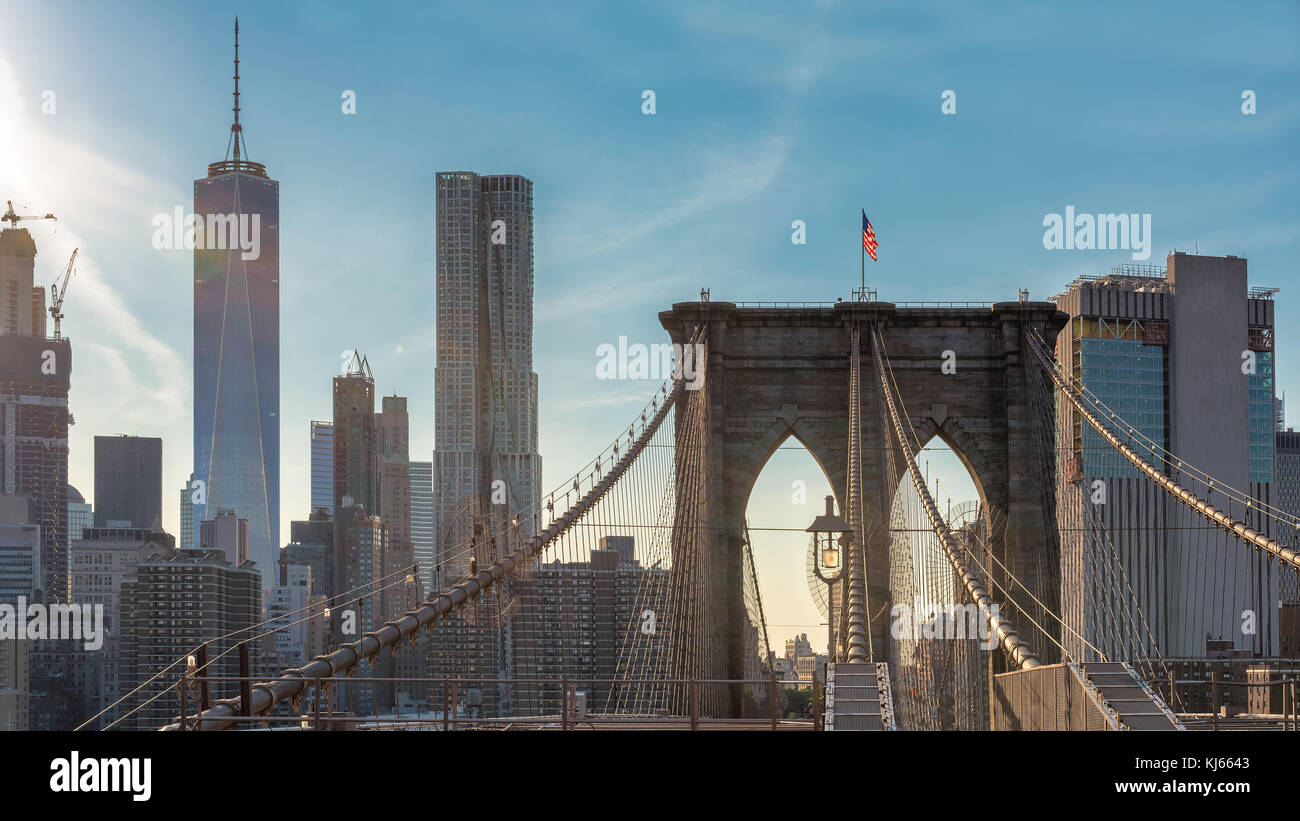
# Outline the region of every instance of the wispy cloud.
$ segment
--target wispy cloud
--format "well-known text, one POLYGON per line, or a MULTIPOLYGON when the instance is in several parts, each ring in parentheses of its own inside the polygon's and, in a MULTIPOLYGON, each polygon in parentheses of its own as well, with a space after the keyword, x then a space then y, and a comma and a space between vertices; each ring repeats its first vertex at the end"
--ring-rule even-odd
MULTIPOLYGON (((85 239, 91 234, 121 230, 119 204, 129 197, 145 197, 161 202, 180 202, 178 190, 60 137, 33 121, 40 109, 23 96, 11 63, 0 53, 0 175, 5 182, 8 196, 40 211, 57 209, 58 223, 47 232, 32 222, 39 252, 37 284, 44 284, 42 269, 57 270, 77 247, 76 271, 64 309, 69 318, 65 331, 74 344, 73 407, 81 430, 101 433, 121 428, 123 423, 154 435, 184 428, 190 388, 190 373, 179 353, 159 337, 133 312, 105 272, 96 249, 85 239)), ((83 447, 73 450, 73 465, 84 474, 90 458, 83 447)))

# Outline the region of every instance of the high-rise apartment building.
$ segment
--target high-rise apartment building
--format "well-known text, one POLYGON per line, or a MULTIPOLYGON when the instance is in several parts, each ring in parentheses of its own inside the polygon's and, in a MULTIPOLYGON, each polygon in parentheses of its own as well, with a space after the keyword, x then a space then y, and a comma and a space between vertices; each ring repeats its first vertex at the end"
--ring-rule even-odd
MULTIPOLYGON (((69 554, 70 576, 70 601, 75 604, 103 607, 103 646, 92 652, 75 646, 68 654, 66 670, 72 679, 72 722, 75 726, 113 705, 122 694, 121 661, 122 608, 121 593, 124 584, 133 574, 140 559, 175 548, 175 539, 165 532, 139 528, 103 528, 87 527, 80 538, 72 541, 69 554)), ((122 711, 111 710, 98 718, 94 726, 103 728, 119 717, 122 711)))
POLYGON ((334 508, 334 472, 333 423, 324 421, 312 421, 310 431, 310 507, 309 516, 322 508, 332 515, 334 508))
MULTIPOLYGON (((209 165, 206 177, 194 181, 194 214, 205 226, 194 252, 194 476, 205 484, 206 506, 196 512, 196 520, 211 518, 208 510, 230 508, 249 522, 251 555, 260 568, 275 567, 278 559, 279 489, 279 188, 263 164, 247 160, 239 111, 238 31, 236 27, 234 120, 227 159, 209 165)), ((266 574, 262 580, 268 589, 274 582, 274 574, 266 574)))
POLYGON ((437 174, 436 209, 437 361, 435 371, 435 442, 434 461, 435 523, 441 587, 466 575, 471 556, 456 547, 467 543, 476 517, 495 515, 504 518, 540 505, 541 460, 537 448, 537 379, 532 360, 533 310, 533 188, 531 180, 519 175, 482 176, 468 172, 446 172, 437 174), (499 502, 493 505, 494 482, 499 502))
MULTIPOLYGON (((238 654, 232 649, 251 626, 260 622, 262 581, 252 568, 231 567, 221 550, 162 550, 140 559, 133 574, 124 579, 121 586, 122 630, 121 647, 121 676, 124 691, 138 689, 125 704, 127 710, 143 705, 131 718, 116 726, 152 731, 166 724, 179 712, 176 700, 160 694, 173 684, 165 676, 149 679, 205 642, 208 646, 210 675, 225 680, 209 684, 212 701, 238 695, 238 654)), ((251 642, 252 668, 257 669, 258 643, 251 642)))
POLYGON ((118 435, 120 436, 94 436, 95 504, 95 527, 106 527, 113 521, 129 528, 149 528, 162 512, 162 440, 158 438, 118 435))
MULTIPOLYGON (((1055 301, 1072 319, 1057 339, 1056 358, 1086 388, 1141 433, 1196 468, 1267 503, 1274 504, 1273 289, 1248 289, 1246 259, 1173 253, 1165 270, 1121 265, 1109 276, 1077 278, 1055 301)), ((1096 520, 1102 528, 1061 527, 1063 567, 1082 567, 1098 546, 1085 541, 1103 530, 1118 555, 1156 644, 1166 657, 1206 657, 1208 640, 1232 642, 1236 649, 1263 656, 1277 653, 1278 568, 1256 553, 1199 537, 1203 525, 1141 478, 1068 404, 1060 405, 1058 424, 1064 480, 1091 488, 1097 479, 1105 483, 1104 504, 1089 503, 1083 522, 1096 520), (1258 631, 1242 634, 1244 610, 1258 615, 1258 631), (1213 585, 1201 582, 1206 567, 1217 568, 1213 585)), ((1105 617, 1084 595, 1091 582, 1063 572, 1062 603, 1073 629, 1098 642, 1107 641, 1105 617)), ((1057 511, 1064 522, 1070 513, 1057 511)))
MULTIPOLYGON (((442 589, 468 575, 472 558, 482 567, 493 560, 486 538, 469 551, 472 535, 540 506, 541 461, 537 448, 537 380, 532 361, 533 305, 532 181, 519 175, 482 176, 469 172, 443 172, 436 179, 436 289, 435 446, 433 464, 435 550, 434 587, 442 589)), ((450 675, 472 678, 510 677, 512 660, 510 613, 479 604, 449 620, 431 651, 436 667, 450 675)), ((508 692, 484 691, 483 710, 511 710, 508 692)), ((524 515, 520 536, 531 537, 533 519, 524 515)))

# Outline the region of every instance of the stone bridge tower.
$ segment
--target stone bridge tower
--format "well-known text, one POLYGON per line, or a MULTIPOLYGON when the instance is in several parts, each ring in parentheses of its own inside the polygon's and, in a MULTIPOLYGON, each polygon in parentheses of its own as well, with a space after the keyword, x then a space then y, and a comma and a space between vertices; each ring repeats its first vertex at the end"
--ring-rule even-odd
MULTIPOLYGON (((1051 609, 1059 602, 1058 553, 1051 481, 1043 483, 1043 426, 1050 435, 1053 418, 1031 418, 1026 370, 1037 366, 1027 352, 1022 352, 1021 323, 1030 322, 1051 345, 1068 318, 1049 302, 1010 302, 981 307, 909 307, 880 302, 843 302, 817 307, 747 307, 717 301, 678 303, 659 317, 674 343, 686 344, 698 322, 708 322, 706 384, 708 434, 704 510, 710 630, 705 646, 726 647, 725 658, 708 659, 704 669, 711 678, 743 678, 743 618, 741 559, 746 507, 754 483, 770 456, 790 436, 796 437, 818 461, 843 509, 846 494, 851 325, 862 322, 862 473, 865 517, 884 525, 867 544, 868 592, 875 660, 886 660, 890 602, 887 517, 900 474, 886 476, 886 449, 899 446, 883 425, 882 399, 874 369, 867 323, 878 323, 901 398, 922 445, 937 435, 950 446, 972 473, 983 507, 1007 514, 1004 563, 1051 609), (945 351, 953 366, 944 372, 945 351)), ((1051 647, 1035 647, 1045 659, 1051 656, 1051 647)))

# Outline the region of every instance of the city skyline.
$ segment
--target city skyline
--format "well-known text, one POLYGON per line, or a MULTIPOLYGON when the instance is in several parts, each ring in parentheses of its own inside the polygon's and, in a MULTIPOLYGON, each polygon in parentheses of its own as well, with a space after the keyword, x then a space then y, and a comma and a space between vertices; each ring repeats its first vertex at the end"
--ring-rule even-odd
MULTIPOLYGON (((1154 215, 1154 262, 1170 247, 1250 258, 1250 284, 1278 286, 1279 350, 1298 319, 1291 262, 1300 239, 1291 222, 1296 159, 1284 149, 1300 113, 1279 91, 1295 80, 1295 66, 1277 59, 1291 41, 1284 27, 1255 33, 1264 46, 1224 53, 1216 26, 1161 18, 1162 38, 1140 58, 1151 72, 1139 89, 1116 68, 1099 68, 1095 90, 1070 88, 1065 70, 1034 79, 1017 78, 1015 52, 1004 67, 963 63, 966 48, 980 38, 1022 48, 1021 58, 1043 48, 969 19, 936 28, 894 9, 879 20, 905 42, 953 63, 874 91, 856 89, 878 52, 899 59, 898 45, 878 40, 856 47, 832 29, 842 9, 820 8, 803 21, 810 32, 767 62, 743 53, 713 15, 647 9, 607 30, 613 43, 652 33, 682 48, 719 46, 676 67, 643 44, 630 53, 583 40, 590 63, 616 66, 591 94, 589 77, 540 50, 520 56, 540 70, 523 88, 503 68, 439 83, 464 47, 448 41, 425 57, 416 40, 378 22, 323 14, 303 47, 280 42, 300 6, 243 15, 244 119, 254 124, 252 154, 273 166, 295 198, 284 204, 284 334, 279 524, 308 516, 308 422, 327 416, 341 349, 366 351, 374 366, 377 393, 410 396, 412 460, 425 461, 433 448, 434 268, 432 245, 435 171, 452 168, 525 175, 536 182, 538 423, 545 492, 590 459, 590 436, 610 440, 657 384, 597 380, 595 349, 622 336, 644 343, 665 341, 655 314, 710 287, 714 299, 834 300, 856 285, 858 207, 866 205, 883 245, 867 279, 882 300, 1001 300, 1028 286, 1036 299, 1058 292, 1078 273, 1100 273, 1129 260, 1129 252, 1051 252, 1042 247, 1042 217, 1072 205, 1093 212, 1138 211, 1154 215), (391 70, 422 79, 407 86, 382 85, 360 59, 319 60, 308 79, 276 70, 303 48, 329 50, 355 37, 353 26, 392 46, 391 70), (360 287, 375 289, 373 320, 346 325, 360 287), (1134 130, 1177 149, 1126 159, 1134 130), (1184 37, 1215 55, 1209 66, 1178 63, 1184 37), (1239 137, 1253 149, 1204 162, 1204 152, 1239 137), (998 126, 1010 111, 1021 116, 1027 100, 1034 105, 1019 135, 998 126), (1243 117, 1239 94, 1248 87, 1259 92, 1260 113, 1243 117), (1075 143, 1046 138, 1038 116, 1060 134, 1078 124, 1075 143), (956 88, 957 114, 941 114, 941 93, 956 88), (806 221, 808 245, 790 243, 793 220, 806 221), (356 116, 340 111, 346 89, 356 92, 356 116), (656 114, 642 114, 645 89, 656 90, 656 114), (574 141, 571 121, 580 118, 594 133, 574 141), (493 104, 503 94, 512 100, 508 117, 493 104), (955 131, 984 149, 948 142, 955 131), (880 123, 863 111, 889 111, 893 120, 880 123), (419 126, 454 114, 432 133, 419 126), (852 105, 838 103, 852 78, 852 105), (1081 162, 1059 166, 1070 147, 1081 162), (919 288, 918 270, 937 280, 919 288)), ((189 405, 187 251, 151 249, 151 218, 188 202, 184 186, 221 148, 213 138, 229 123, 229 13, 190 13, 195 33, 157 39, 164 54, 124 55, 127 75, 162 58, 177 66, 176 77, 154 76, 157 94, 125 97, 86 63, 0 36, 0 110, 15 129, 1 138, 0 171, 16 203, 59 214, 59 225, 29 224, 38 247, 36 285, 51 282, 73 246, 83 251, 65 311, 79 365, 72 379, 71 483, 93 501, 90 438, 124 432, 164 438, 164 526, 179 536, 175 495, 195 466, 186 463, 189 405), (55 92, 55 114, 41 114, 46 89, 55 92), (70 185, 74 171, 88 181, 80 194, 70 185)), ((128 30, 104 11, 19 8, 10 32, 58 30, 75 46, 101 37, 140 38, 159 25, 138 8, 128 30)), ((814 515, 821 478, 801 453, 792 464, 765 469, 753 505, 789 492, 790 479, 807 480, 814 515)), ((787 18, 773 14, 748 22, 747 35, 775 39, 787 18)), ((1298 382, 1296 362, 1278 359, 1279 393, 1298 382)), ((507 21, 513 32, 537 21, 522 13, 507 21)), ((447 21, 476 25, 471 14, 451 11, 447 21)), ((1070 16, 1052 22, 1061 29, 1090 23, 1070 16)))

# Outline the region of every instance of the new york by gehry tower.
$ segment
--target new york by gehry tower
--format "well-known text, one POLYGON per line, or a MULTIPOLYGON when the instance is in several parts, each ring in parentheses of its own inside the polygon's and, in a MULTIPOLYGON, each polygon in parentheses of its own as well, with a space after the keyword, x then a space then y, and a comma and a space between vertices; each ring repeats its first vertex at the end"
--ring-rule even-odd
POLYGON ((206 483, 206 504, 195 511, 199 520, 210 518, 219 510, 228 508, 249 522, 249 553, 261 572, 264 591, 275 584, 279 510, 279 357, 278 182, 269 178, 263 164, 248 160, 240 122, 238 20, 235 24, 234 116, 225 160, 209 164, 206 177, 194 181, 194 215, 204 221, 203 242, 196 242, 194 261, 194 474, 206 483))

